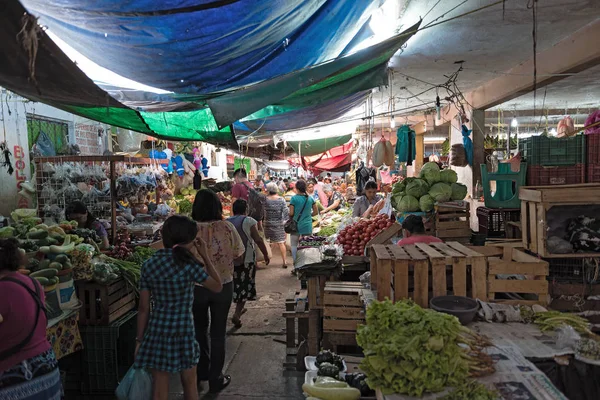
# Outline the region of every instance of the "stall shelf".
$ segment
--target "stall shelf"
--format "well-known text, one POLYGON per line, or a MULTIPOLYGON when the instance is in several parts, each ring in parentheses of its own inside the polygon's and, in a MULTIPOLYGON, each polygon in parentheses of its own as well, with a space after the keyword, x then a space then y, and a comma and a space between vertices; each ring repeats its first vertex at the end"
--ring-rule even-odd
MULTIPOLYGON (((91 212, 98 218, 110 220, 111 224, 110 239, 113 244, 117 235, 116 224, 117 189, 116 184, 117 174, 116 167, 118 163, 134 166, 158 164, 167 164, 168 160, 132 157, 119 155, 110 155, 106 156, 70 156, 38 157, 34 159, 35 166, 38 215, 43 218, 49 208, 54 206, 62 211, 70 200, 62 190, 65 182, 69 181, 75 186, 81 182, 94 187, 98 196, 91 196, 80 198, 91 212), (61 177, 56 177, 54 172, 49 168, 44 170, 45 163, 53 165, 85 165, 89 167, 97 166, 95 175, 79 176, 75 179, 69 179, 61 177), (107 191, 104 186, 108 179, 109 183, 107 191), (62 192, 62 195, 52 195, 57 192, 62 192)), ((156 195, 157 204, 160 200, 160 194, 157 190, 156 195)))

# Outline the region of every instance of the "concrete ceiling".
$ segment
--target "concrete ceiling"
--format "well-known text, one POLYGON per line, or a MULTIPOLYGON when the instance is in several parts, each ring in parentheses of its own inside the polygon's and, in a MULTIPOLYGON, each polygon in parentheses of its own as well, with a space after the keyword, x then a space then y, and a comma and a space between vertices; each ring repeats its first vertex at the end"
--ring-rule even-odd
MULTIPOLYGON (((446 81, 445 75, 453 73, 458 67, 457 61, 464 61, 457 83, 463 93, 473 90, 486 82, 504 74, 509 69, 533 57, 532 22, 532 10, 528 9, 526 0, 506 0, 504 16, 501 4, 446 23, 423 30, 410 39, 406 48, 393 57, 390 64, 393 71, 392 93, 395 98, 395 110, 432 107, 436 96, 436 90, 425 91, 446 81)), ((539 0, 538 5, 538 18, 537 49, 538 53, 547 49, 571 34, 579 28, 600 18, 600 0, 539 0)), ((596 67, 548 86, 545 106, 560 109, 597 108, 600 103, 600 67, 596 67)), ((439 21, 450 18, 495 2, 496 0, 411 0, 406 1, 398 0, 403 4, 401 21, 406 27, 434 7, 424 19, 422 27, 446 13, 439 21)), ((499 106, 505 110, 514 108, 525 110, 533 109, 533 95, 526 95, 499 106)), ((388 111, 389 89, 382 88, 380 92, 374 94, 373 101, 375 114, 388 111)), ((544 88, 538 91, 536 108, 541 108, 544 88)), ((439 92, 442 98, 446 93, 439 92)))

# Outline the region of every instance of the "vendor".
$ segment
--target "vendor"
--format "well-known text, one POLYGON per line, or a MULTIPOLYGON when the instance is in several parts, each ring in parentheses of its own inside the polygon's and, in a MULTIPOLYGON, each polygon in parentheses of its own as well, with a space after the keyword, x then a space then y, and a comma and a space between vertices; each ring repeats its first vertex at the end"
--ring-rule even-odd
POLYGON ((78 224, 78 228, 93 229, 101 240, 99 247, 106 250, 109 246, 108 234, 102 223, 98 220, 90 213, 85 205, 80 201, 74 201, 68 205, 65 211, 65 216, 67 220, 75 220, 78 224))
POLYGON ((377 194, 377 183, 373 181, 368 181, 366 184, 363 192, 364 194, 358 198, 356 200, 353 207, 353 217, 366 217, 370 216, 373 211, 376 204, 382 199, 381 195, 377 194))
POLYGON ((434 243, 442 243, 443 241, 437 237, 425 234, 425 230, 422 218, 421 216, 413 215, 409 215, 402 223, 403 239, 398 242, 397 245, 402 246, 409 245, 413 245, 417 243, 423 243, 427 244, 434 243))
POLYGON ((342 195, 338 192, 334 190, 330 184, 323 185, 323 190, 327 198, 327 204, 326 208, 322 212, 323 215, 333 210, 337 211, 341 208, 343 199, 342 195))
POLYGON ((0 239, 0 291, 1 295, 0 308, 0 399, 60 399, 61 382, 58 364, 53 350, 46 337, 47 318, 44 303, 44 290, 37 280, 17 272, 18 269, 23 268, 27 261, 25 254, 20 251, 17 239, 0 239))

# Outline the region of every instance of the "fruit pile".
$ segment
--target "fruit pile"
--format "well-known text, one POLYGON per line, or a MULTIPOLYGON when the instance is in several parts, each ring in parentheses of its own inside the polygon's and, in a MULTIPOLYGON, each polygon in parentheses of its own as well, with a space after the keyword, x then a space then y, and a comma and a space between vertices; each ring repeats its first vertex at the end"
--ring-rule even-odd
POLYGON ((394 224, 394 223, 386 214, 378 214, 375 218, 369 219, 362 219, 355 223, 347 226, 339 232, 337 242, 344 247, 344 254, 349 255, 359 256, 364 254, 366 244, 373 238, 378 235, 381 231, 394 224))

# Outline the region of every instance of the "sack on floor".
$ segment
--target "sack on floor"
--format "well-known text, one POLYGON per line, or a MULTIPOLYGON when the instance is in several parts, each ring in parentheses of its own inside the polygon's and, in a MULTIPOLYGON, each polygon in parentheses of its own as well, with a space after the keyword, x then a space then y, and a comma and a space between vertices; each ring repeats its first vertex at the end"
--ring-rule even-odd
POLYGON ((118 400, 146 400, 152 398, 152 379, 150 374, 144 369, 138 369, 131 367, 123 379, 119 384, 115 392, 115 394, 118 400))
MULTIPOLYGON (((271 248, 270 243, 266 238, 263 231, 259 231, 259 235, 262 237, 267 249, 267 252, 270 259, 272 259, 272 252, 271 248)), ((256 244, 255 248, 256 252, 256 260, 257 262, 264 261, 264 256, 262 252, 258 246, 256 244)))

